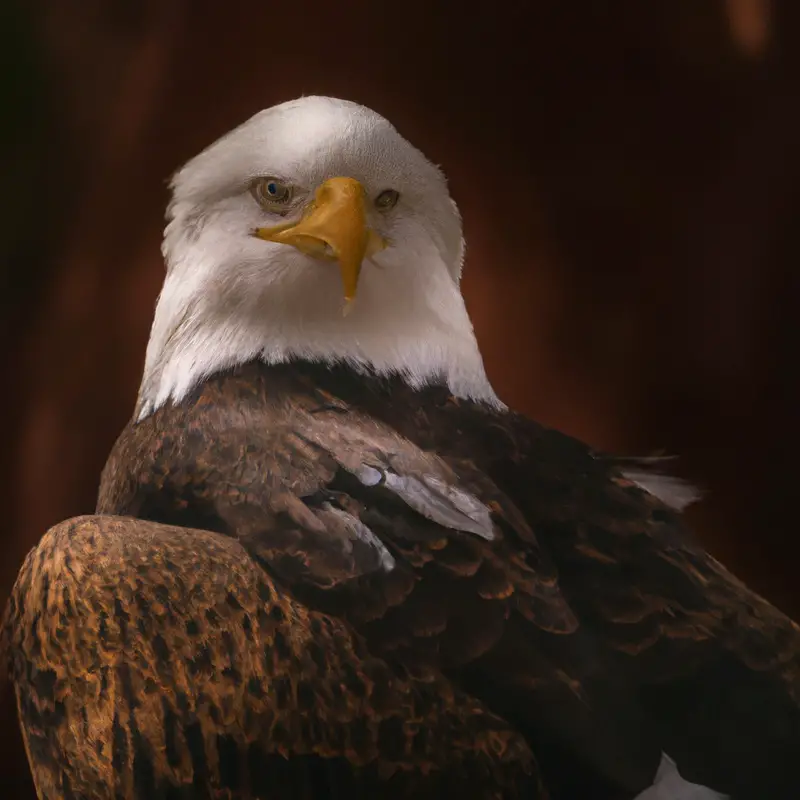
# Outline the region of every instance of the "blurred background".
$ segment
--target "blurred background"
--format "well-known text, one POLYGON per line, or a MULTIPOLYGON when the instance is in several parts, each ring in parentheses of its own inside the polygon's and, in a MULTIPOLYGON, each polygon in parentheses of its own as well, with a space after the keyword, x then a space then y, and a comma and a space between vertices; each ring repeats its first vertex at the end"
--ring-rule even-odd
MULTIPOLYGON (((0 302, 3 444, 0 450, 0 603, 4 603, 24 555, 52 523, 93 509, 98 477, 110 446, 132 412, 154 303, 164 274, 159 249, 170 172, 223 133, 264 107, 304 94, 330 94, 365 103, 383 114, 446 171, 464 216, 468 246, 464 291, 493 383, 508 404, 606 451, 679 454, 675 471, 704 488, 708 497, 688 514, 698 536, 719 559, 786 612, 800 617, 800 588, 796 574, 800 386, 796 379, 800 251, 800 3, 790 0, 592 0, 571 4, 545 0, 507 0, 469 11, 464 4, 429 0, 270 3, 234 0, 36 0, 3 0, 0 4, 0 176, 0 302)), ((32 798, 8 697, 0 710, 0 780, 9 798, 32 798)))

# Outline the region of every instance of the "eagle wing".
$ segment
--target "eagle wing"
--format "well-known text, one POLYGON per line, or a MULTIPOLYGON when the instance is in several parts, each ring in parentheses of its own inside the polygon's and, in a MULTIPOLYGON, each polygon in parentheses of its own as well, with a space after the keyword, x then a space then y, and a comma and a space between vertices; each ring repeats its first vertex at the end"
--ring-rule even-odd
POLYGON ((556 796, 640 791, 653 779, 662 749, 674 757, 686 778, 744 798, 782 797, 782 787, 795 786, 794 757, 800 750, 800 718, 797 698, 800 630, 737 580, 689 538, 674 511, 627 477, 615 460, 599 457, 579 442, 512 414, 494 414, 442 394, 362 389, 364 381, 334 385, 321 374, 304 375, 284 369, 262 376, 245 371, 210 382, 192 402, 157 414, 125 432, 107 466, 98 510, 217 531, 237 539, 256 562, 305 606, 347 621, 362 634, 371 653, 401 666, 418 682, 434 680, 442 674, 523 732, 538 756, 547 785, 556 796))
POLYGON ((508 724, 439 675, 426 682, 415 681, 370 653, 363 639, 343 620, 308 610, 274 582, 233 539, 209 532, 114 516, 77 517, 53 528, 27 557, 10 598, 3 627, 24 737, 39 795, 46 798, 113 797, 251 800, 255 798, 411 797, 440 798, 452 791, 467 798, 545 798, 528 745, 508 724))
POLYGON ((800 790, 795 760, 800 748, 800 627, 735 577, 691 538, 678 513, 641 488, 641 465, 631 476, 627 460, 600 456, 574 440, 516 417, 508 421, 525 450, 507 485, 558 567, 559 583, 583 629, 592 631, 611 652, 614 669, 623 675, 661 746, 678 762, 683 776, 739 798, 790 798, 800 790))

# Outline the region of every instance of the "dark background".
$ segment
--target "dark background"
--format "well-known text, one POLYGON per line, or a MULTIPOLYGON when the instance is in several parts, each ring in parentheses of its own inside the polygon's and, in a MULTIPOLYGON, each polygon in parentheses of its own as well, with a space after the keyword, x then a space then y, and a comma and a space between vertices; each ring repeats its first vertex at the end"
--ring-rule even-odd
MULTIPOLYGON (((51 524, 93 509, 98 476, 110 446, 133 409, 153 307, 164 274, 159 249, 168 174, 214 139, 261 108, 306 93, 344 96, 378 109, 446 171, 464 216, 468 248, 464 290, 493 383, 509 404, 606 450, 641 453, 661 449, 682 456, 676 471, 708 490, 707 500, 688 514, 697 534, 713 553, 785 611, 800 616, 797 564, 798 416, 797 348, 800 251, 800 2, 781 0, 503 0, 470 11, 458 2, 268 2, 171 0, 5 0, 0 3, 0 318, 2 373, 0 602, 4 602, 23 557, 51 524)), ((28 798, 11 705, 0 706, 0 793, 28 798)))

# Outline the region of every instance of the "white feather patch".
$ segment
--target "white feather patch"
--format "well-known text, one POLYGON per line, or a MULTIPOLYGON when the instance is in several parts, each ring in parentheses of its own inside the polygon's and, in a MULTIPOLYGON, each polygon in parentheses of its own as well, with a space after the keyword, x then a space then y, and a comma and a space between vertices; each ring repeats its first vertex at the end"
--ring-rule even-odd
POLYGON ((702 494, 698 489, 682 479, 667 475, 663 475, 630 469, 632 470, 623 470, 623 475, 646 491, 652 494, 664 503, 677 511, 682 511, 687 507, 701 498, 702 494))
POLYGON ((336 516, 353 536, 367 545, 376 552, 382 569, 388 572, 394 569, 396 562, 394 558, 377 535, 368 527, 357 518, 346 511, 335 507, 326 502, 323 506, 326 513, 336 516))
POLYGON ((400 498, 411 508, 428 519, 449 529, 468 532, 490 541, 495 538, 494 527, 489 509, 475 496, 450 484, 438 477, 426 474, 421 480, 416 477, 399 475, 388 470, 383 471, 367 465, 363 465, 353 473, 366 486, 375 486, 381 484, 400 498))
POLYGON ((662 759, 653 784, 638 795, 634 800, 729 800, 729 796, 718 792, 702 785, 691 783, 682 778, 675 763, 666 753, 662 753, 662 759))

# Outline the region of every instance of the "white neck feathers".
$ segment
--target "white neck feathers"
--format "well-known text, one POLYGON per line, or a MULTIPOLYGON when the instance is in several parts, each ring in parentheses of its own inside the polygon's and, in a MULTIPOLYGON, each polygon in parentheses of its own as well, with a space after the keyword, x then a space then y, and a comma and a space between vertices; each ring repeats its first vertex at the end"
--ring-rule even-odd
POLYGON ((273 364, 299 359, 332 363, 341 362, 380 374, 400 374, 413 388, 434 382, 446 383, 454 395, 501 406, 488 381, 472 327, 458 285, 445 268, 429 268, 435 253, 419 259, 419 268, 400 267, 387 257, 381 267, 368 263, 364 266, 354 307, 346 317, 342 312, 341 288, 336 268, 326 264, 313 267, 289 263, 256 266, 240 265, 239 272, 262 268, 262 291, 239 292, 225 281, 225 271, 219 269, 225 243, 209 231, 191 243, 186 236, 176 250, 165 247, 166 256, 173 258, 156 310, 137 407, 137 417, 142 418, 168 402, 177 403, 203 379, 223 370, 257 359, 273 364))

